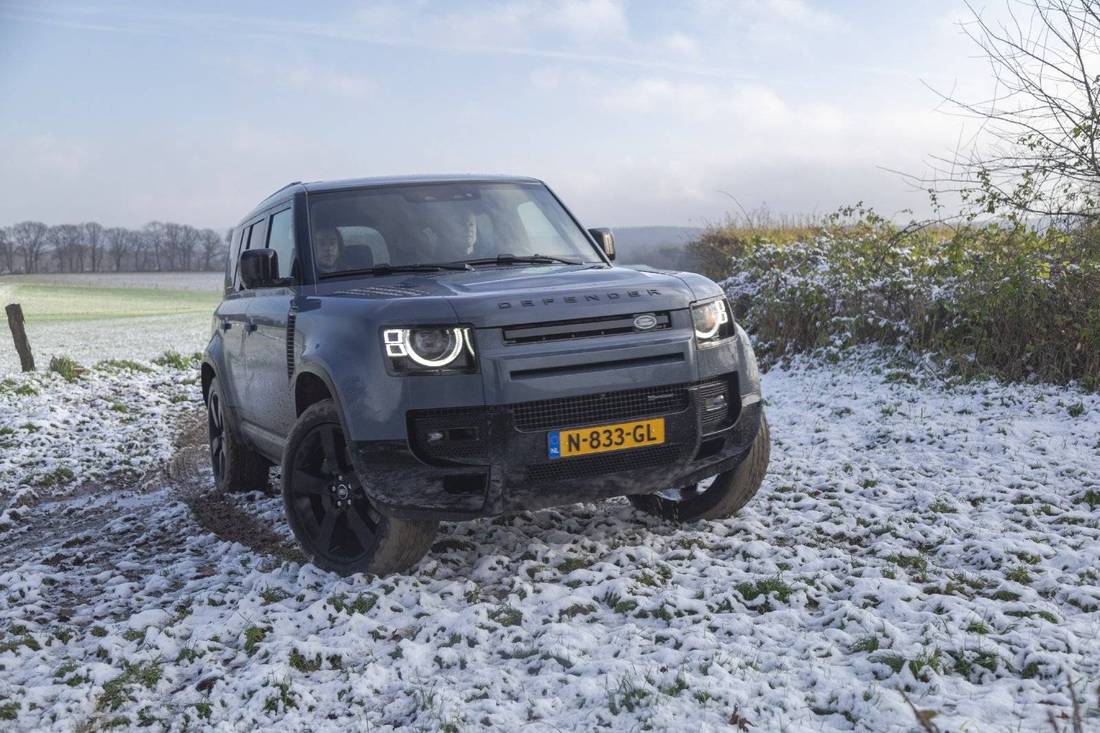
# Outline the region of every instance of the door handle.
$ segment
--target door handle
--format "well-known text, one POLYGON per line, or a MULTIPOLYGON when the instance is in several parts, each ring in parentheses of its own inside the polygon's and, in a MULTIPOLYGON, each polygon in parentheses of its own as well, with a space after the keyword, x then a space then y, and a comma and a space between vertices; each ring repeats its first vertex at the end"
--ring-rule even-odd
POLYGON ((232 327, 232 322, 227 319, 222 319, 220 325, 221 330, 226 331, 230 330, 232 327))

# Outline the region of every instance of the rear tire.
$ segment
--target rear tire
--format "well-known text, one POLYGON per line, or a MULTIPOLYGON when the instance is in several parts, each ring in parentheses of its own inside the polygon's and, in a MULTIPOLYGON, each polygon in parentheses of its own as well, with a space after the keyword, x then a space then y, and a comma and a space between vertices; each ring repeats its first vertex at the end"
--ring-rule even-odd
POLYGON ((431 547, 439 522, 403 520, 382 514, 368 498, 350 461, 338 412, 333 400, 323 400, 306 409, 292 428, 283 454, 282 491, 288 523, 307 557, 317 567, 346 576, 361 572, 379 575, 404 571, 414 566, 431 547))
POLYGON ((709 486, 700 490, 696 487, 683 487, 674 491, 674 497, 668 493, 628 496, 629 501, 639 510, 669 520, 687 522, 706 519, 711 520, 733 517, 756 494, 766 473, 770 457, 770 434, 766 418, 762 415, 759 429, 749 451, 737 467, 717 475, 709 486))
POLYGON ((209 387, 207 397, 208 433, 212 468, 217 490, 227 492, 241 492, 254 490, 269 491, 269 462, 243 442, 233 425, 219 380, 215 377, 209 387))

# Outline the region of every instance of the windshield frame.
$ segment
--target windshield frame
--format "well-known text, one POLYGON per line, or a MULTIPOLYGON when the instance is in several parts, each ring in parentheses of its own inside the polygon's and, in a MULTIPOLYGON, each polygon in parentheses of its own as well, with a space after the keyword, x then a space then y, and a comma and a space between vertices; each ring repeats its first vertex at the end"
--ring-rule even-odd
MULTIPOLYGON (((587 230, 556 193, 545 183, 537 179, 480 178, 467 178, 387 182, 358 185, 312 192, 307 189, 304 202, 306 245, 302 249, 308 252, 309 262, 308 272, 314 285, 320 284, 335 275, 339 276, 339 271, 323 272, 318 267, 314 249, 313 203, 317 200, 333 196, 344 196, 362 191, 375 191, 387 189, 404 189, 418 187, 437 187, 451 185, 504 185, 519 188, 537 188, 548 194, 549 198, 565 215, 561 225, 572 226, 594 255, 594 260, 582 259, 575 265, 559 264, 563 267, 590 267, 594 266, 611 267, 612 263, 587 230)), ((441 263, 427 262, 418 264, 431 265, 436 264, 453 265, 464 261, 459 259, 441 263)), ((518 262, 515 266, 530 266, 529 263, 518 262)), ((516 255, 521 260, 523 255, 516 255)))

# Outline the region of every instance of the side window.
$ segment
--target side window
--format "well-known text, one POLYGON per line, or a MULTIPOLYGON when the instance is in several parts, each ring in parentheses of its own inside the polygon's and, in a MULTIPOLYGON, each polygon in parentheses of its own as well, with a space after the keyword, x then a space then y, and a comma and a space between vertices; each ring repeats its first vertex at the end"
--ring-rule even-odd
POLYGON ((267 247, 277 252, 278 258, 278 277, 283 278, 288 278, 292 276, 295 257, 295 250, 292 209, 286 209, 273 215, 270 220, 267 247))
POLYGON ((240 253, 247 248, 250 232, 252 227, 248 226, 243 226, 239 231, 239 236, 235 241, 231 251, 231 261, 229 265, 233 274, 232 279, 231 289, 235 292, 241 289, 239 274, 239 261, 240 253))
POLYGON ((236 265, 239 254, 242 230, 237 228, 232 230, 227 248, 225 270, 225 279, 224 286, 226 290, 232 290, 234 283, 234 279, 236 272, 236 265))
POLYGON ((254 223, 251 227, 251 232, 247 247, 247 249, 255 249, 266 247, 267 220, 266 218, 254 223))

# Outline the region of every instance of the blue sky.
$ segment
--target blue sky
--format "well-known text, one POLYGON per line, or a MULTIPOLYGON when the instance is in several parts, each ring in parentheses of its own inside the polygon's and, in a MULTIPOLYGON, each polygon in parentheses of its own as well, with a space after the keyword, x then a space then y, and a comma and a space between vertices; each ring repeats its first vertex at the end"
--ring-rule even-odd
POLYGON ((921 173, 929 155, 949 152, 966 131, 961 120, 943 112, 931 87, 980 95, 986 71, 957 24, 968 16, 961 1, 853 2, 809 0, 560 1, 292 3, 24 3, 0 1, 0 225, 31 217, 53 223, 96 219, 106 224, 139 225, 156 218, 210 226, 229 225, 266 194, 289 181, 425 172, 498 172, 540 176, 559 192, 587 225, 706 224, 741 206, 794 214, 821 213, 861 200, 889 215, 925 207, 925 197, 885 168, 921 173))

